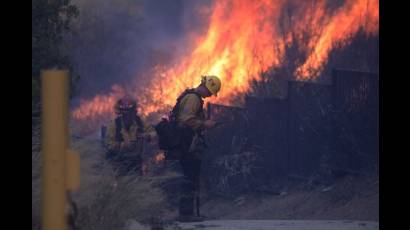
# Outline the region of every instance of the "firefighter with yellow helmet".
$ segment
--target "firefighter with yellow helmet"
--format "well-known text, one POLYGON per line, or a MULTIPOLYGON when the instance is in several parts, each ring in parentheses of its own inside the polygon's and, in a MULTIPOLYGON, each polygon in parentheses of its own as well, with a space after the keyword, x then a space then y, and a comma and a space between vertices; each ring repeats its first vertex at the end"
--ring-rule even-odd
POLYGON ((199 198, 198 194, 199 190, 199 181, 201 165, 201 156, 206 145, 202 137, 202 131, 214 127, 216 122, 212 120, 207 120, 204 113, 203 104, 203 99, 212 95, 216 96, 222 86, 219 77, 210 75, 212 76, 202 76, 201 82, 199 86, 195 88, 186 90, 178 97, 177 102, 172 111, 170 118, 176 121, 176 123, 182 126, 188 127, 192 132, 193 137, 184 136, 188 141, 189 148, 184 149, 178 159, 179 159, 184 177, 181 188, 182 192, 179 205, 179 221, 188 222, 202 221, 203 220, 199 213, 199 198), (197 198, 196 202, 197 210, 197 215, 194 215, 194 206, 195 198, 197 198))
POLYGON ((157 136, 154 128, 143 121, 137 114, 137 101, 128 96, 126 96, 117 101, 114 108, 117 116, 113 121, 111 121, 107 128, 107 133, 105 142, 108 150, 107 153, 107 157, 113 164, 119 175, 122 175, 132 173, 142 174, 142 154, 144 146, 144 141, 150 142, 157 136))

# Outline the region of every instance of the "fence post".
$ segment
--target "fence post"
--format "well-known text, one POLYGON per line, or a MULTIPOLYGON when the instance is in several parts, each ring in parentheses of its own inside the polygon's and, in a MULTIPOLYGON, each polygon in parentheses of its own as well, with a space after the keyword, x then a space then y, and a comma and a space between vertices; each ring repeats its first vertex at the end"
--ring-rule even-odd
POLYGON ((67 190, 76 190, 79 186, 79 156, 72 151, 68 149, 69 144, 68 127, 68 98, 69 84, 68 71, 64 70, 46 70, 41 72, 42 88, 42 138, 43 168, 42 175, 43 179, 42 200, 42 226, 43 230, 67 230, 66 205, 67 198, 66 194, 67 190))
POLYGON ((211 104, 209 101, 207 104, 207 119, 211 119, 211 104))
POLYGON ((287 98, 287 125, 286 129, 287 149, 287 173, 288 175, 294 173, 293 171, 292 162, 292 151, 291 144, 292 146, 291 139, 291 129, 292 115, 291 102, 292 82, 290 81, 288 81, 287 98))

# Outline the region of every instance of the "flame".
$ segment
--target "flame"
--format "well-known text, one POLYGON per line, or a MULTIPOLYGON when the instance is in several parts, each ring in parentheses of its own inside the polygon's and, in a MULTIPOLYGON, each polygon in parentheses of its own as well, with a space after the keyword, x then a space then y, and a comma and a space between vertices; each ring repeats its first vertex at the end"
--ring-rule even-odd
POLYGON ((121 86, 117 85, 112 85, 112 92, 108 95, 99 94, 89 101, 82 100, 80 103, 80 106, 73 111, 72 115, 74 119, 87 120, 85 119, 93 118, 96 116, 109 115, 107 116, 113 115, 114 111, 114 106, 117 99, 125 95, 124 90, 121 86))
POLYGON ((151 107, 146 107, 145 112, 149 113, 158 109, 154 102, 160 102, 160 107, 164 105, 173 105, 178 95, 186 88, 198 85, 200 76, 205 74, 218 75, 222 81, 222 89, 216 98, 211 99, 211 101, 221 103, 229 103, 232 95, 246 93, 249 89, 249 80, 254 79, 258 80, 260 72, 265 71, 270 67, 278 65, 285 49, 285 44, 282 40, 274 39, 280 36, 275 23, 279 19, 281 7, 271 1, 250 1, 240 0, 238 1, 216 1, 210 17, 210 21, 208 31, 204 36, 197 38, 192 53, 181 60, 179 65, 169 69, 153 78, 152 84, 147 90, 146 94, 150 99, 144 98, 151 107))
MULTIPOLYGON (((297 79, 303 80, 317 77, 327 61, 329 53, 336 48, 335 43, 345 47, 360 30, 364 30, 366 34, 373 35, 378 33, 379 7, 379 0, 347 0, 334 11, 328 11, 327 6, 330 1, 322 0, 315 1, 283 0, 218 0, 208 9, 201 9, 200 12, 209 12, 209 22, 205 33, 199 36, 188 35, 191 40, 192 51, 177 60, 174 66, 163 68, 155 68, 155 72, 145 87, 135 95, 142 108, 140 112, 144 116, 162 109, 168 109, 174 104, 177 97, 184 89, 198 85, 201 75, 210 74, 219 76, 222 81, 222 87, 218 97, 211 98, 209 101, 224 104, 232 104, 233 95, 241 95, 250 91, 250 80, 261 80, 261 73, 275 67, 283 66, 283 58, 287 47, 296 42, 308 58, 297 67, 294 73, 297 79), (282 19, 290 6, 294 8, 293 13, 288 15, 288 21, 282 19)), ((99 95, 90 101, 86 101, 72 113, 76 119, 85 119, 111 112, 114 101, 114 94, 107 95, 99 95)))
POLYGON ((165 160, 165 155, 162 151, 161 153, 158 153, 154 158, 154 162, 155 164, 159 164, 165 160))
POLYGON ((331 16, 324 14, 323 10, 325 1, 321 1, 321 5, 314 15, 316 22, 319 18, 323 21, 327 22, 323 27, 318 23, 313 25, 315 28, 311 31, 320 33, 316 36, 313 36, 308 46, 310 51, 310 54, 304 64, 297 69, 295 74, 296 74, 299 80, 318 76, 323 66, 326 62, 329 54, 336 44, 342 47, 347 45, 351 42, 352 38, 361 28, 368 34, 374 34, 378 32, 379 16, 379 4, 378 0, 348 0, 335 14, 331 16))

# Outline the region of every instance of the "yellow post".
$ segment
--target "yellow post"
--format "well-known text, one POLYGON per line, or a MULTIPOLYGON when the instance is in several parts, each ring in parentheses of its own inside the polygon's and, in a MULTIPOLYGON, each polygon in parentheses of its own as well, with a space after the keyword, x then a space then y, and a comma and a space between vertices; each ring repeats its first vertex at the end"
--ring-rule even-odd
POLYGON ((79 156, 68 149, 68 88, 68 71, 62 70, 47 70, 42 72, 42 141, 43 163, 43 182, 42 205, 42 222, 43 230, 66 230, 66 189, 73 190, 77 188, 79 184, 79 156))

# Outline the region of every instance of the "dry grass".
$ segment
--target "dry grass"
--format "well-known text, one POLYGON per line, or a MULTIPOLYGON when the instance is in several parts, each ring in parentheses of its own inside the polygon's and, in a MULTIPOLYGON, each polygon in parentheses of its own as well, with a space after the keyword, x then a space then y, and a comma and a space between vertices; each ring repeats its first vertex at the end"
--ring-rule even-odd
POLYGON ((247 151, 241 153, 223 156, 216 160, 216 167, 221 171, 217 180, 216 191, 223 194, 229 191, 232 193, 243 192, 251 190, 251 185, 252 175, 254 172, 257 164, 258 156, 255 152, 247 151))
POLYGON ((301 183, 290 184, 284 195, 244 195, 240 196, 235 199, 217 198, 211 199, 203 203, 201 210, 203 214, 212 219, 309 219, 313 220, 317 219, 334 220, 354 220, 379 221, 379 192, 378 179, 375 175, 371 177, 348 177, 340 179, 330 187, 322 186, 311 187, 301 183))
POLYGON ((39 154, 40 146, 40 130, 38 126, 34 126, 33 128, 32 126, 32 229, 40 229, 40 224, 39 226, 40 220, 40 187, 41 183, 40 179, 41 165, 40 152, 39 154))
MULTIPOLYGON (((117 178, 111 166, 103 161, 104 150, 100 145, 99 140, 81 139, 72 140, 71 147, 80 153, 81 163, 81 185, 79 190, 71 194, 72 197, 77 206, 78 214, 76 221, 76 225, 82 230, 91 230, 96 229, 101 230, 124 229, 127 222, 132 219, 144 224, 148 225, 156 221, 163 213, 167 211, 165 197, 160 187, 162 181, 168 179, 167 177, 160 178, 147 176, 141 177, 134 175, 126 176, 117 178)), ((40 225, 40 175, 41 165, 40 154, 33 141, 32 164, 32 229, 39 229, 40 225)), ((33 140, 36 139, 38 144, 39 137, 33 134, 33 140)))

